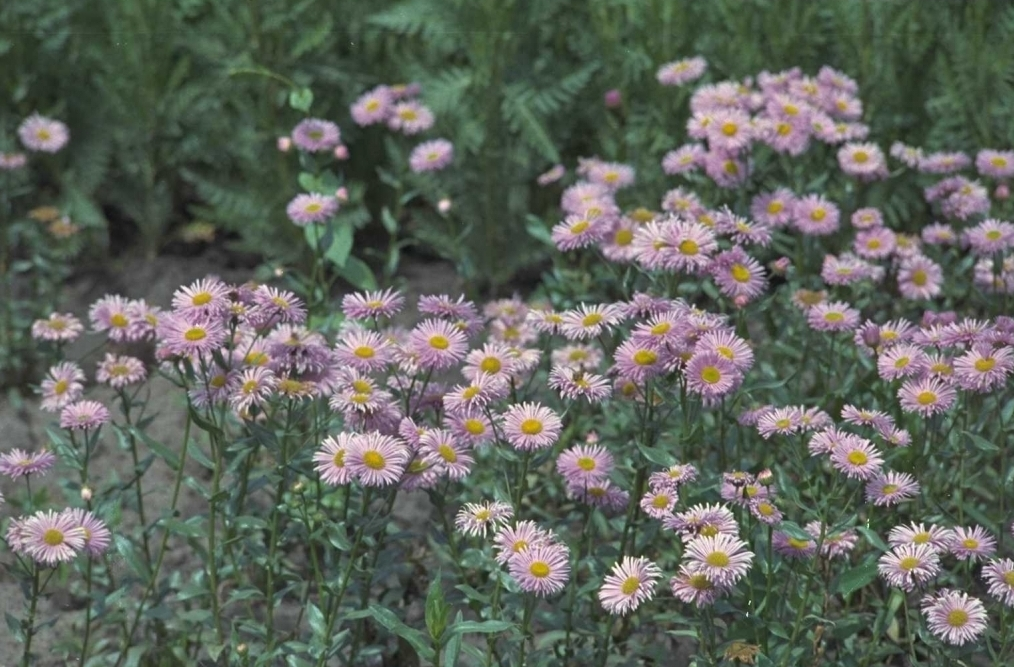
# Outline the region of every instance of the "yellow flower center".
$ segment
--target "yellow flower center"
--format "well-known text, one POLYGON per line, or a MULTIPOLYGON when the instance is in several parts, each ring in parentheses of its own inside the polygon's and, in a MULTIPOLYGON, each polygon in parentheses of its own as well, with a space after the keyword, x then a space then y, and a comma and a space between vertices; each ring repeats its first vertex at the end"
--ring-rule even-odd
POLYGON ((921 269, 918 269, 912 272, 911 279, 914 284, 918 286, 925 286, 928 282, 928 277, 927 272, 921 269))
POLYGON ((431 347, 435 349, 442 350, 446 350, 450 346, 450 342, 448 338, 442 335, 437 334, 430 337, 428 342, 431 347))
POLYGON ((984 373, 991 371, 996 366, 996 360, 990 356, 985 358, 981 358, 975 361, 974 366, 976 371, 984 373))
POLYGON ((786 136, 791 133, 792 127, 789 123, 781 122, 776 125, 776 131, 779 136, 786 136))
POLYGON ((668 507, 669 503, 669 497, 665 495, 656 495, 652 501, 652 506, 657 509, 664 509, 668 507))
POLYGON ((448 463, 455 463, 459 457, 451 446, 443 442, 438 448, 438 451, 442 458, 448 463))
POLYGON ((486 429, 482 421, 472 418, 464 421, 463 425, 466 431, 472 435, 480 435, 484 433, 486 429))
POLYGON ((772 215, 780 213, 784 208, 784 203, 778 200, 773 200, 768 203, 766 211, 772 215))
POLYGON ((708 384, 716 384, 721 380, 722 376, 718 368, 714 366, 705 366, 700 372, 700 379, 708 384))
POLYGON ((670 323, 664 321, 655 325, 650 329, 650 333, 654 335, 663 335, 670 332, 672 327, 670 323))
POLYGON ((363 454, 363 461, 364 465, 373 470, 383 470, 386 464, 386 460, 382 454, 375 450, 369 450, 363 454))
POLYGON ((640 579, 635 576, 630 576, 624 580, 621 586, 621 592, 625 595, 630 596, 638 589, 641 583, 640 579))
POLYGON ((803 540, 795 538, 790 538, 788 541, 789 546, 795 549, 799 550, 803 550, 807 548, 810 544, 808 540, 803 540))
POLYGON ((203 291, 196 294, 192 297, 192 305, 197 306, 207 305, 206 304, 212 301, 213 297, 208 291, 203 291))
POLYGON ((567 360, 577 362, 586 360, 588 358, 588 354, 585 350, 579 349, 575 349, 569 353, 567 360))
POLYGON ((787 115, 794 116, 799 114, 800 108, 796 105, 791 103, 787 103, 783 105, 783 110, 787 115))
POLYGON ((380 104, 379 100, 375 99, 370 99, 365 106, 366 110, 370 112, 375 112, 380 108, 380 104))
POLYGON ((717 551, 711 553, 706 556, 705 561, 709 566, 716 567, 727 567, 730 562, 729 556, 723 552, 717 551))
POLYGON ((632 230, 626 229, 619 229, 614 236, 614 244, 621 246, 626 246, 631 244, 634 236, 632 230))
POLYGON ((867 241, 866 245, 869 250, 876 250, 878 249, 883 245, 880 239, 874 237, 867 241))
POLYGON ((853 160, 858 163, 862 164, 868 161, 870 157, 868 153, 861 150, 857 150, 853 155, 853 160))
POLYGON ((581 457, 577 459, 576 465, 582 470, 589 472, 596 468, 596 463, 593 457, 581 457))
POLYGON ((706 537, 713 537, 719 534, 719 531, 717 527, 713 525, 707 525, 702 527, 699 531, 699 535, 706 537))
POLYGON ((495 357, 485 357, 480 364, 480 369, 484 372, 490 374, 496 374, 501 370, 502 366, 501 361, 495 357))
POLYGON ((581 321, 582 326, 587 327, 591 327, 597 325, 602 322, 604 318, 601 314, 597 313, 590 313, 585 315, 581 321))
POLYGON ((288 309, 290 306, 289 302, 280 296, 276 296, 271 298, 272 303, 276 306, 281 309, 288 309))
POLYGON ((43 540, 48 546, 55 547, 64 543, 64 536, 63 532, 55 528, 49 528, 43 535, 43 540))
POLYGON ((971 538, 967 538, 962 541, 962 546, 967 549, 973 550, 978 548, 979 544, 978 540, 971 538))
POLYGON ((648 350, 639 350, 634 354, 633 359, 634 363, 640 366, 649 366, 655 364, 658 358, 655 352, 648 350))
POLYGON ((700 591, 712 589, 712 585, 705 574, 697 573, 690 576, 687 581, 690 587, 700 591))
POLYGON ((840 322, 844 320, 844 314, 840 312, 832 311, 825 314, 824 317, 825 321, 830 322, 840 322))
POLYGON ((920 564, 920 560, 913 556, 907 556, 900 560, 899 565, 900 568, 906 571, 910 571, 917 568, 920 564))
POLYGON ((916 397, 916 401, 921 405, 925 406, 933 404, 937 402, 938 399, 937 394, 931 391, 927 390, 919 393, 916 397))
POLYGON ((1000 239, 1002 235, 1000 230, 993 229, 986 232, 985 235, 986 238, 991 241, 996 241, 1000 239))
POLYGON ((886 495, 892 495, 898 491, 899 487, 895 484, 885 484, 882 489, 882 492, 886 495))
POLYGON ((730 274, 735 281, 741 283, 747 283, 751 277, 749 270, 743 265, 737 263, 732 266, 730 270, 730 274))
POLYGON ((1004 157, 1000 156, 995 156, 990 159, 990 164, 995 167, 1000 168, 1007 166, 1008 162, 1004 157))
POLYGON ((722 133, 727 137, 731 137, 736 135, 738 131, 738 125, 732 122, 725 122, 721 128, 722 133))
POLYGON ((402 120, 407 121, 413 121, 417 119, 418 115, 414 109, 406 108, 399 111, 399 116, 402 120))
POLYGON ((259 366, 264 365, 268 360, 268 356, 266 353, 257 351, 252 351, 245 356, 244 360, 248 365, 259 366))
POLYGON ((353 350, 353 354, 357 357, 363 359, 369 359, 375 357, 375 351, 373 347, 367 346, 359 346, 353 350))
POLYGON ((354 379, 351 384, 353 388, 357 393, 366 394, 371 394, 373 389, 371 385, 368 381, 361 379, 354 379))
POLYGON ((53 392, 57 395, 61 395, 65 393, 69 387, 69 383, 65 380, 61 379, 54 385, 53 392))
POLYGON ((207 333, 202 327, 191 327, 184 333, 184 337, 187 341, 194 342, 202 340, 207 337, 207 333))
POLYGON ((867 464, 870 458, 863 452, 859 450, 854 450, 848 454, 847 459, 850 464, 857 466, 861 466, 867 464))
POLYGON ((305 206, 304 211, 307 213, 316 213, 322 210, 322 204, 318 202, 311 202, 305 206))
POLYGON ((535 561, 530 565, 529 570, 531 575, 540 579, 548 576, 551 570, 548 564, 542 561, 535 561))
POLYGON ((678 248, 681 253, 685 255, 697 255, 699 252, 699 245, 694 241, 690 239, 686 239, 679 244, 678 248))
POLYGON ((915 544, 925 544, 929 542, 931 538, 931 534, 927 532, 921 532, 913 535, 912 542, 915 544))
POLYGON ((519 539, 512 544, 511 548, 514 553, 519 553, 524 550, 528 548, 528 544, 526 540, 519 539))
POLYGON ((761 515, 766 516, 772 516, 774 513, 774 507, 770 503, 762 502, 757 505, 757 510, 761 515))
POLYGON ((811 212, 810 217, 813 221, 819 222, 825 219, 827 215, 827 211, 822 207, 817 207, 811 212))
POLYGON ((111 325, 115 327, 120 328, 126 327, 129 323, 128 319, 124 315, 120 313, 115 313, 110 317, 110 321, 111 325))
POLYGON ((520 426, 521 432, 526 435, 537 435, 543 431, 543 424, 539 419, 530 418, 523 421, 520 426))
POLYGON ((1004 581, 1007 586, 1014 588, 1014 570, 1011 570, 1004 573, 1003 578, 1004 581))
POLYGON ((969 615, 964 609, 954 609, 947 614, 947 624, 955 628, 960 628, 965 626, 969 620, 969 615))
POLYGON ((489 521, 492 517, 490 510, 486 509, 480 509, 475 512, 473 516, 476 520, 480 522, 484 522, 489 521))
POLYGON ((585 231, 589 228, 590 224, 587 220, 581 220, 571 225, 569 230, 573 235, 578 235, 585 231))
POLYGON ((730 175, 737 175, 739 172, 739 168, 734 160, 726 160, 723 164, 723 171, 730 175))
POLYGON ((473 385, 468 387, 464 389, 461 395, 463 399, 467 401, 472 399, 476 397, 480 392, 479 387, 473 385))
POLYGON ((212 388, 219 389, 225 386, 227 381, 227 377, 223 374, 218 374, 210 379, 209 384, 212 388))
POLYGON ((344 468, 345 449, 341 449, 334 453, 332 460, 333 464, 338 468, 344 468))
POLYGON ((910 362, 910 358, 905 356, 897 358, 894 364, 894 368, 898 369, 902 369, 908 366, 910 362))
POLYGON ((243 393, 248 394, 252 393, 256 390, 258 386, 258 382, 255 380, 247 380, 241 387, 243 393))

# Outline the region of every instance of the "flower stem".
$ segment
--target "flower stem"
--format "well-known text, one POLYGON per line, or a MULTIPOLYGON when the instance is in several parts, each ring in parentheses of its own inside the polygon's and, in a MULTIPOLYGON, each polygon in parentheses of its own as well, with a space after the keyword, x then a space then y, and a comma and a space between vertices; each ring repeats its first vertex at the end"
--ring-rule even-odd
POLYGON ((31 652, 32 642, 35 630, 34 626, 37 608, 37 602, 40 595, 39 574, 39 565, 33 563, 32 571, 32 590, 29 608, 29 613, 24 625, 25 639, 25 645, 21 663, 23 667, 28 667, 31 663, 31 652))

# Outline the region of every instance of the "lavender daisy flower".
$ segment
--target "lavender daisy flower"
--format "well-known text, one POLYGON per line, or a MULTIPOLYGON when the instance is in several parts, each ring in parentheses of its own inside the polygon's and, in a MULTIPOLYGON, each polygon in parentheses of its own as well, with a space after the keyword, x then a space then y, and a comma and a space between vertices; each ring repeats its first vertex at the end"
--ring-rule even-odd
POLYGON ((800 408, 793 406, 777 408, 766 411, 757 418, 757 428, 759 435, 766 440, 775 434, 786 435, 794 433, 800 430, 802 426, 802 416, 803 412, 800 408))
POLYGON ((940 570, 938 552, 927 544, 902 544, 881 556, 878 562, 878 571, 888 584, 906 591, 910 591, 936 577, 940 570))
POLYGON ((696 170, 701 166, 706 150, 701 144, 688 144, 669 152, 663 157, 662 164, 663 172, 669 175, 688 173, 696 170))
POLYGON ((640 605, 654 597, 654 590, 662 571, 652 562, 644 557, 636 558, 627 556, 615 564, 598 592, 598 597, 604 609, 611 614, 625 615, 637 609, 640 605))
POLYGON ((98 429, 104 424, 110 421, 111 417, 109 410, 103 405, 97 401, 83 400, 66 406, 61 412, 60 419, 60 427, 71 430, 91 430, 98 429))
POLYGON ((282 290, 270 286, 262 285, 253 291, 253 305, 255 309, 255 316, 251 325, 261 329, 267 328, 281 323, 302 324, 306 319, 307 313, 306 308, 302 300, 290 291, 282 290))
POLYGON ((820 540, 821 533, 825 533, 819 552, 828 559, 845 558, 850 554, 857 544, 858 538, 855 530, 849 529, 836 533, 828 532, 828 527, 817 521, 811 521, 803 528, 816 540, 820 540))
POLYGON ((242 370, 236 380, 232 395, 228 399, 231 407, 240 414, 246 414, 254 406, 262 407, 273 393, 278 381, 273 372, 263 367, 253 367, 242 370))
POLYGON ((750 212, 754 219, 773 228, 783 227, 791 222, 796 200, 795 196, 790 190, 782 188, 772 192, 759 194, 752 200, 750 212))
POLYGON ((392 289, 382 291, 355 293, 347 295, 343 298, 342 309, 347 318, 354 319, 363 319, 385 317, 389 318, 400 312, 404 304, 404 298, 401 293, 392 289))
POLYGON ((1014 607, 1014 561, 1008 558, 993 560, 982 568, 982 577, 988 588, 988 593, 998 600, 1006 607, 1014 607))
POLYGON ((474 536, 485 536, 487 530, 492 527, 495 531, 507 523, 514 515, 513 508, 508 504, 498 501, 485 501, 481 503, 466 503, 459 511, 455 520, 456 528, 464 534, 474 536))
POLYGON ((394 438, 374 431, 356 438, 347 444, 346 465, 363 486, 387 486, 397 483, 403 474, 409 458, 408 450, 402 442, 394 438))
POLYGON ((987 629, 987 613, 981 601, 965 593, 949 589, 944 589, 935 594, 929 594, 924 598, 921 607, 929 629, 933 634, 947 644, 958 645, 976 641, 987 629))
POLYGON ((83 548, 85 543, 85 530, 75 522, 74 518, 66 513, 60 513, 50 510, 46 512, 39 512, 25 520, 20 526, 20 538, 22 550, 40 564, 54 566, 62 562, 68 562, 74 559, 83 548))
POLYGON ((482 374, 495 381, 506 383, 515 372, 516 361, 511 354, 511 347, 505 344, 492 342, 484 344, 482 348, 470 351, 465 358, 465 364, 462 370, 462 375, 467 379, 473 380, 482 374))
POLYGON ((298 226, 303 227, 312 224, 317 224, 325 222, 336 214, 340 206, 336 198, 315 193, 304 194, 298 195, 290 201, 286 208, 286 213, 290 220, 298 226))
POLYGON ((23 121, 18 128, 18 135, 23 145, 29 150, 50 153, 56 153, 64 147, 69 140, 69 130, 64 123, 35 113, 23 121))
POLYGON ((618 375, 629 379, 639 384, 643 384, 650 378, 662 374, 664 370, 665 357, 659 354, 662 350, 651 345, 640 344, 635 340, 627 340, 618 347, 614 354, 615 364, 614 368, 618 375))
POLYGON ((562 423, 558 415, 553 411, 536 403, 513 404, 503 415, 503 431, 508 442, 516 449, 523 451, 531 451, 552 446, 556 442, 562 428, 562 423))
POLYGON ((0 472, 15 480, 19 477, 31 475, 44 475, 56 462, 56 456, 45 449, 30 454, 22 449, 13 449, 0 456, 0 472))
POLYGON ((355 123, 360 126, 366 126, 386 121, 389 114, 394 100, 390 89, 385 86, 379 86, 363 94, 351 106, 351 115, 355 123))
POLYGON ((556 462, 556 469, 563 477, 568 486, 581 486, 594 484, 608 477, 614 466, 614 458, 609 452, 599 445, 577 445, 561 453, 556 462))
POLYGON ((672 511, 678 499, 678 495, 675 489, 662 487, 648 491, 643 497, 640 502, 640 506, 647 516, 654 519, 661 520, 672 515, 672 511))
POLYGON ((738 305, 741 301, 745 303, 763 294, 767 287, 766 272, 759 262, 745 253, 740 247, 736 246, 732 249, 718 254, 708 269, 722 293, 735 300, 738 305))
POLYGON ((936 377, 929 376, 919 379, 906 381, 898 391, 898 396, 902 410, 906 412, 916 412, 924 418, 946 411, 955 403, 957 394, 953 387, 936 377))
POLYGON ((917 255, 905 259, 900 266, 898 274, 898 283, 899 291, 905 298, 914 300, 929 299, 940 294, 943 277, 942 269, 939 264, 922 255, 917 255))
POLYGON ((420 173, 443 170, 453 161, 454 149, 453 144, 445 139, 437 139, 419 144, 411 153, 409 159, 409 166, 413 172, 420 173))
POLYGON ((555 390, 566 400, 576 400, 583 398, 592 403, 598 403, 609 397, 611 392, 609 383, 603 376, 567 366, 553 366, 548 381, 549 387, 555 390))
POLYGON ((890 506, 917 496, 920 490, 920 486, 914 477, 906 473, 900 473, 891 471, 884 474, 879 474, 868 481, 865 492, 867 501, 877 506, 890 506))
POLYGON ((83 395, 84 387, 82 383, 85 379, 84 373, 75 362, 62 362, 50 368, 45 379, 40 383, 40 390, 42 397, 41 407, 44 411, 55 412, 76 401, 83 395))
POLYGON ((783 520, 783 514, 774 502, 767 498, 756 498, 751 500, 748 506, 751 514, 760 521, 768 525, 778 525, 783 520))
POLYGON ((708 399, 720 398, 736 390, 742 382, 742 374, 732 361, 718 352, 703 352, 693 354, 683 370, 687 385, 687 390, 708 399))
POLYGON ((657 72, 656 77, 660 84, 667 86, 681 86, 699 79, 707 69, 707 61, 700 56, 667 63, 661 66, 657 72))
POLYGON ((291 134, 293 143, 302 150, 310 152, 327 152, 332 150, 341 143, 340 130, 335 123, 325 120, 313 118, 307 118, 297 124, 291 134))
POLYGON ((599 507, 605 510, 614 511, 622 511, 628 506, 630 498, 627 492, 613 486, 607 478, 594 482, 569 484, 567 488, 568 495, 578 501, 594 507, 599 507))
POLYGON ((557 164, 547 171, 540 175, 537 179, 537 184, 543 187, 547 186, 561 179, 566 173, 565 167, 561 164, 557 164))
POLYGON ((432 111, 417 101, 413 100, 394 104, 387 119, 387 125, 391 130, 400 131, 406 135, 414 135, 431 128, 435 121, 432 111))
POLYGON ((382 371, 394 360, 394 347, 386 338, 377 332, 362 330, 351 330, 342 337, 335 346, 334 350, 336 360, 340 363, 361 372, 368 373, 382 371))
POLYGON ((102 556, 108 548, 111 541, 111 534, 105 523, 99 519, 90 511, 78 508, 65 510, 63 514, 69 517, 75 525, 79 526, 84 531, 84 539, 83 550, 89 557, 96 558, 102 556))
POLYGON ((1014 151, 1000 151, 989 149, 982 149, 977 155, 975 161, 976 168, 981 175, 997 179, 1003 179, 1014 176, 1014 151))
POLYGON ((429 464, 439 466, 451 480, 460 480, 469 474, 475 462, 466 444, 460 441, 449 431, 442 429, 431 429, 421 436, 420 452, 423 456, 423 461, 429 464))
POLYGON ((425 369, 442 370, 455 365, 465 357, 468 345, 465 336, 450 324, 440 320, 426 319, 412 330, 406 347, 412 352, 419 356, 418 361, 420 367, 425 369))
POLYGON ((0 152, 0 171, 13 171, 24 168, 27 164, 27 156, 23 153, 12 153, 0 152))
POLYGON ((508 565, 512 559, 529 548, 551 545, 553 541, 552 536, 546 531, 537 526, 534 521, 520 521, 514 526, 505 525, 499 528, 493 540, 493 544, 496 551, 495 560, 502 565, 508 565))
POLYGON ((996 552, 996 541, 982 526, 967 527, 957 527, 953 529, 953 539, 950 545, 950 551, 958 560, 981 561, 990 557, 996 552))
POLYGON ((686 546, 685 556, 689 559, 690 564, 707 577, 725 587, 731 587, 748 572, 753 560, 753 553, 748 550, 746 543, 732 535, 721 534, 711 537, 698 537, 690 541, 686 546))
POLYGON ((720 535, 726 535, 737 536, 739 529, 733 514, 728 508, 718 504, 712 505, 698 504, 685 511, 664 519, 663 524, 666 528, 678 532, 685 543, 700 537, 714 537, 720 535))
POLYGON ((128 310, 129 302, 121 296, 115 295, 107 295, 94 303, 89 310, 89 319, 95 332, 107 331, 109 339, 114 342, 127 342, 135 339, 129 335, 129 328, 131 321, 128 310))
POLYGON ((570 573, 569 552, 566 546, 558 544, 549 544, 530 548, 520 552, 508 563, 509 573, 517 582, 522 590, 540 597, 545 597, 562 591, 566 585, 570 573))
POLYGON ((693 604, 699 608, 712 605, 722 593, 724 588, 713 581, 695 563, 685 563, 680 566, 679 573, 670 580, 670 587, 674 597, 686 603, 693 604))
POLYGON ((955 380, 959 386, 967 391, 974 391, 980 393, 985 393, 1005 384, 1009 375, 1014 368, 1014 348, 1007 346, 994 348, 987 344, 974 344, 972 349, 955 359, 953 364, 955 380))
POLYGON ((171 354, 188 357, 193 357, 209 355, 224 344, 227 337, 227 333, 221 322, 216 319, 202 321, 175 314, 170 314, 160 319, 157 331, 157 335, 167 352, 171 354))
POLYGON ((783 531, 775 531, 773 535, 772 545, 775 552, 787 559, 792 560, 811 558, 817 552, 817 545, 815 540, 811 538, 803 539, 792 536, 783 531))
POLYGON ((888 173, 885 157, 879 147, 871 143, 849 143, 840 148, 837 155, 839 166, 845 174, 856 177, 863 181, 877 180, 886 177, 888 173))
POLYGON ((621 321, 622 315, 617 307, 612 304, 600 304, 586 305, 582 303, 577 309, 565 311, 562 315, 561 333, 571 340, 579 340, 596 337, 605 330, 621 321))
POLYGON ((853 331, 859 324, 859 311, 852 308, 845 302, 829 302, 816 305, 807 313, 807 320, 810 327, 818 331, 853 331))
POLYGON ((84 327, 78 318, 68 313, 52 313, 48 318, 36 320, 32 325, 31 330, 32 339, 43 340, 61 343, 71 342, 77 339, 83 331, 84 327))
POLYGON ((793 221, 796 227, 801 233, 812 236, 833 234, 839 227, 840 212, 838 207, 820 195, 809 195, 799 199, 795 203, 793 213, 793 221))
POLYGON ((691 464, 674 464, 665 470, 653 473, 649 477, 649 487, 656 490, 664 488, 670 489, 676 491, 682 485, 696 480, 698 473, 697 468, 691 464))
POLYGON ((940 553, 949 551, 954 540, 954 534, 952 530, 933 525, 927 528, 921 523, 917 524, 913 522, 908 525, 900 525, 891 529, 888 534, 888 543, 893 547, 905 545, 926 545, 933 550, 940 553))
POLYGON ((833 467, 850 478, 856 478, 862 480, 868 480, 877 475, 884 461, 873 445, 867 440, 859 438, 844 441, 832 450, 830 459, 833 467))
POLYGON ((106 353, 103 361, 99 363, 96 374, 96 380, 101 383, 106 384, 115 389, 119 389, 143 382, 147 376, 147 372, 143 362, 135 357, 106 353))

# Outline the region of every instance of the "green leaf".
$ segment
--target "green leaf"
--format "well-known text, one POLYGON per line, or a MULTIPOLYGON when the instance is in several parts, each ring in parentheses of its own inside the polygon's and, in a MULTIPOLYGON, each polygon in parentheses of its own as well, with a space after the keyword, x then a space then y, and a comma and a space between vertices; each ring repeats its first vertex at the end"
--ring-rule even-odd
POLYGON ((431 638, 436 645, 441 645, 451 607, 446 602, 441 584, 441 575, 439 570, 428 588, 425 606, 425 622, 431 638))
POLYGON ((358 289, 363 290, 374 290, 378 288, 376 280, 371 269, 361 260, 355 257, 350 256, 338 272, 341 277, 358 289))
POLYGON ((832 592, 846 596, 867 585, 876 579, 878 571, 876 560, 872 560, 842 573, 832 583, 831 588, 832 592))
POLYGON ((24 632, 20 620, 8 612, 5 612, 5 617, 8 628, 15 641, 24 642, 25 640, 24 632))
POLYGON ((451 630, 453 633, 460 634, 470 633, 493 634, 510 630, 516 626, 512 622, 499 620, 488 620, 479 622, 475 621, 465 621, 456 624, 451 630))
POLYGON ((142 581, 148 582, 150 574, 146 563, 139 556, 132 542, 122 535, 114 535, 114 540, 115 546, 118 552, 124 559, 136 575, 140 577, 142 581))
POLYGON ((307 611, 307 619, 315 639, 319 640, 325 638, 327 627, 324 615, 318 606, 312 602, 308 602, 307 611))
POLYGON ((180 460, 178 455, 161 442, 155 440, 142 431, 131 425, 130 430, 131 435, 140 440, 155 454, 164 461, 174 471, 178 471, 180 464, 180 460))
POLYGON ((164 518, 161 522, 164 527, 171 532, 177 534, 187 537, 200 537, 205 533, 200 527, 180 520, 175 518, 164 518))
POLYGON ((385 205, 381 212, 381 221, 386 231, 393 236, 396 234, 398 227, 398 223, 387 207, 385 205))
POLYGON ((369 613, 377 622, 389 631, 407 641, 415 650, 420 657, 426 660, 432 660, 434 652, 426 638, 421 632, 407 626, 391 611, 375 604, 369 607, 369 613))
POLYGON ((293 90, 289 96, 289 104, 291 108, 308 113, 313 102, 314 98, 312 91, 308 88, 304 88, 293 90))
POLYGON ((348 225, 341 225, 335 230, 332 242, 325 255, 328 260, 338 268, 343 268, 346 264, 350 256, 354 240, 354 231, 352 227, 348 225))
POLYGON ((987 453, 996 453, 1000 451, 1000 448, 996 445, 982 437, 973 433, 965 431, 964 433, 975 447, 981 451, 987 453))

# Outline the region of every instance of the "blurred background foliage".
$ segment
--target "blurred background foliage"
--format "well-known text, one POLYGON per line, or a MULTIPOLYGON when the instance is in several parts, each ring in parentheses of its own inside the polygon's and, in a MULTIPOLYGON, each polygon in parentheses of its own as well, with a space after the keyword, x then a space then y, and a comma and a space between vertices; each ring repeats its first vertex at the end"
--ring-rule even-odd
POLYGON ((51 195, 102 221, 91 255, 101 261, 111 252, 162 253, 193 220, 213 223, 229 248, 267 261, 290 262, 305 250, 301 231, 286 221, 284 205, 292 196, 296 165, 274 145, 302 116, 286 104, 292 83, 315 92, 311 115, 339 122, 352 158, 343 165, 345 181, 358 186, 346 214, 361 233, 357 245, 383 245, 385 234, 452 261, 476 289, 495 292, 544 259, 544 246, 523 240, 530 221, 556 222, 558 190, 537 188, 534 178, 558 161, 572 167, 579 155, 631 162, 639 171, 635 196, 654 203, 668 187, 658 166, 664 152, 683 142, 686 113, 684 91, 661 88, 654 78, 659 64, 687 56, 704 55, 712 81, 798 66, 810 74, 826 63, 858 79, 872 138, 885 147, 893 139, 938 150, 1014 146, 1014 4, 979 0, 813 2, 809 0, 566 0, 237 0, 5 0, 0 6, 0 151, 13 149, 17 122, 34 111, 62 119, 72 128, 70 157, 59 170, 33 162, 34 176, 51 195), (349 120, 349 104, 377 83, 421 82, 423 101, 437 113, 437 126, 423 138, 446 137, 456 144, 455 164, 435 180, 406 173, 407 147, 377 128, 357 128, 349 120), (618 110, 604 107, 603 93, 617 88, 625 100, 618 110), (438 215, 434 205, 443 196, 454 202, 451 215, 438 215))

